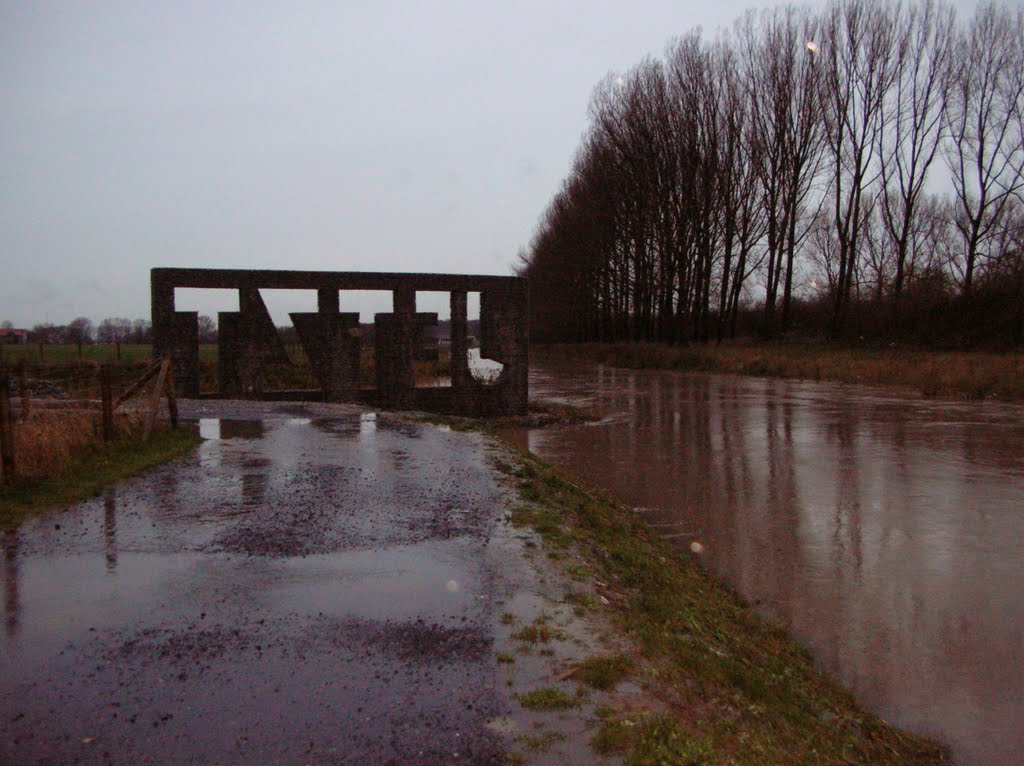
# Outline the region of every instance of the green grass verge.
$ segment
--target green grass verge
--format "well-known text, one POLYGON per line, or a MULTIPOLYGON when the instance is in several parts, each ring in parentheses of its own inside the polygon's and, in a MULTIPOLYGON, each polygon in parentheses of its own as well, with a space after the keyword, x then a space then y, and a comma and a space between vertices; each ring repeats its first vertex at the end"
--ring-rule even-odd
POLYGON ((907 387, 925 396, 949 396, 970 399, 997 398, 1005 400, 1024 400, 1024 354, 1017 352, 998 353, 947 351, 891 347, 848 347, 808 342, 766 342, 739 341, 722 344, 679 346, 649 342, 565 344, 536 347, 538 353, 553 353, 561 357, 580 358, 631 369, 665 369, 835 381, 848 383, 907 387))
POLYGON ((123 479, 190 453, 202 440, 193 430, 185 428, 178 430, 162 429, 154 431, 146 445, 136 438, 125 439, 108 444, 98 443, 83 451, 81 457, 65 468, 59 476, 36 482, 16 482, 10 486, 0 487, 0 526, 8 526, 17 523, 28 514, 66 506, 96 494, 123 479))
POLYGON ((588 680, 602 686, 628 671, 648 688, 647 708, 606 713, 594 745, 600 750, 623 753, 627 764, 935 764, 947 762, 945 750, 935 743, 897 729, 860 708, 848 692, 816 668, 810 654, 794 642, 782 628, 756 616, 739 597, 699 565, 652 532, 631 509, 530 454, 519 451, 516 465, 495 460, 496 467, 514 480, 525 506, 513 512, 513 522, 533 528, 552 550, 571 546, 592 570, 594 579, 610 584, 616 595, 607 608, 617 628, 627 633, 638 650, 635 663, 617 657, 588 665, 588 680))

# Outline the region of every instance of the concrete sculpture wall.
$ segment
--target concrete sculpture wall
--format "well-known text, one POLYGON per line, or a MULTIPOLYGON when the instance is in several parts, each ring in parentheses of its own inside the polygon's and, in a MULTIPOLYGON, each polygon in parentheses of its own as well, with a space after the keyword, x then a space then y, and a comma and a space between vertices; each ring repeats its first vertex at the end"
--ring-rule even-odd
POLYGON ((175 310, 175 288, 238 289, 240 311, 219 313, 219 396, 239 398, 292 398, 365 403, 383 407, 480 416, 526 414, 528 394, 528 321, 526 280, 512 277, 430 274, 159 268, 151 270, 152 320, 155 355, 171 354, 178 395, 199 397, 198 313, 175 310), (262 370, 267 363, 289 359, 260 294, 260 289, 317 290, 318 312, 289 314, 321 389, 314 391, 270 392, 262 389, 262 370), (450 292, 451 324, 451 387, 416 387, 413 361, 431 354, 423 342, 425 328, 437 323, 437 314, 416 311, 416 291, 450 292), (376 388, 364 388, 359 384, 362 347, 358 313, 342 313, 338 295, 341 290, 387 290, 393 293, 393 312, 374 314, 376 388), (468 362, 467 293, 481 292, 481 357, 504 365, 496 383, 479 382, 471 374, 468 362))

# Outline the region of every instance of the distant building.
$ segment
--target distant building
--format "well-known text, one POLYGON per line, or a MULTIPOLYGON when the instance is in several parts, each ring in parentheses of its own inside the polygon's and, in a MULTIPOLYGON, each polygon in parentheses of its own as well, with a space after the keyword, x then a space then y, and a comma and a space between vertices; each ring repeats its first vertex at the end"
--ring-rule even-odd
POLYGON ((27 344, 29 336, 29 331, 24 329, 4 329, 0 328, 0 344, 9 345, 20 345, 27 344))

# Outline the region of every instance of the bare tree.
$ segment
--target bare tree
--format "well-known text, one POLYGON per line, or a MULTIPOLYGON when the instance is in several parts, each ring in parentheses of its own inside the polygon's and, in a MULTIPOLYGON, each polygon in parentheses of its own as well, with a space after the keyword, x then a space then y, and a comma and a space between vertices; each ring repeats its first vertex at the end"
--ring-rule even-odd
POLYGON ((713 54, 696 32, 677 40, 669 55, 673 109, 674 156, 676 160, 676 182, 683 192, 677 225, 687 231, 684 241, 691 246, 679 251, 687 260, 680 272, 684 275, 679 291, 680 309, 689 319, 692 339, 706 341, 710 335, 710 306, 719 246, 722 234, 719 153, 723 140, 713 54))
POLYGON ((757 264, 751 262, 752 250, 762 235, 764 218, 759 201, 761 186, 757 171, 757 155, 762 145, 748 127, 750 109, 737 55, 732 45, 720 40, 714 48, 713 74, 720 104, 718 114, 721 123, 718 164, 718 198, 716 206, 721 216, 721 261, 716 338, 721 341, 725 333, 735 336, 740 297, 745 282, 757 264))
POLYGON ((859 250, 865 214, 873 187, 880 175, 877 149, 887 115, 884 107, 897 75, 896 56, 900 18, 899 8, 881 0, 837 0, 829 8, 823 29, 821 65, 825 69, 821 85, 831 177, 830 194, 839 249, 837 284, 833 295, 831 336, 839 337, 846 305, 849 301, 858 265, 859 250))
POLYGON ((1024 108, 1024 14, 986 1, 977 8, 975 15, 960 37, 955 50, 955 66, 947 116, 950 140, 946 158, 952 177, 958 207, 956 224, 963 239, 962 289, 966 295, 971 292, 978 260, 992 234, 997 230, 1012 199, 1024 190, 1024 146, 1021 141, 1021 113, 1024 108))
POLYGON ((815 53, 808 45, 817 35, 817 20, 805 10, 788 6, 757 14, 750 14, 737 26, 744 58, 744 76, 750 108, 750 120, 757 149, 753 155, 763 197, 767 254, 765 313, 768 324, 773 325, 781 286, 782 330, 789 327, 795 257, 805 230, 800 228, 801 212, 811 193, 820 164, 823 134, 818 95, 821 73, 815 61, 815 53))
POLYGON ((90 343, 93 338, 93 324, 91 320, 85 317, 78 317, 68 324, 67 331, 68 342, 77 344, 90 343))
POLYGON ((943 134, 943 122, 951 81, 950 72, 955 35, 955 15, 951 7, 940 4, 940 0, 921 0, 911 5, 903 19, 897 43, 895 82, 884 108, 887 114, 878 135, 881 164, 881 219, 889 238, 893 252, 895 269, 892 284, 892 295, 898 301, 903 290, 918 209, 929 170, 938 152, 943 134))
POLYGON ((204 343, 213 343, 217 341, 217 326, 215 322, 210 316, 204 315, 200 315, 197 320, 199 342, 204 343))
POLYGON ((862 265, 861 273, 871 301, 877 305, 881 304, 886 293, 895 278, 895 252, 889 247, 888 236, 881 211, 881 199, 877 197, 865 211, 863 232, 862 265))
POLYGON ((840 337, 845 315, 856 309, 859 331, 898 332, 925 339, 992 331, 1005 339, 1020 270, 1017 203, 1024 203, 1023 13, 984 5, 961 35, 946 0, 834 0, 821 14, 790 6, 746 15, 731 36, 707 42, 697 30, 673 41, 663 60, 647 59, 623 75, 610 75, 594 90, 589 126, 570 173, 542 217, 519 271, 530 276, 535 338, 575 340, 649 339, 702 342, 736 333, 741 300, 763 298, 763 325, 770 332, 790 328, 801 291, 828 300, 828 334, 840 337), (928 193, 939 153, 950 167, 955 194, 951 199, 928 193), (957 281, 966 293, 979 278, 985 294, 954 306, 957 281), (871 320, 890 301, 897 325, 871 320), (975 324, 962 334, 952 323, 957 314, 975 324))

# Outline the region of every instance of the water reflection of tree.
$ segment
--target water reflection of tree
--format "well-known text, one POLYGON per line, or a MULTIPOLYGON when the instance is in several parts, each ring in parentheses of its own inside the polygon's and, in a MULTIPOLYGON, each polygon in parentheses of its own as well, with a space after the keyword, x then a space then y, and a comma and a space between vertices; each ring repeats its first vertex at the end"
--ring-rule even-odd
POLYGON ((777 604, 776 608, 784 611, 786 622, 792 623, 794 616, 794 585, 802 555, 799 536, 800 514, 795 467, 795 447, 793 441, 793 408, 786 382, 772 381, 764 399, 765 456, 767 463, 766 499, 758 515, 763 528, 765 544, 761 552, 765 564, 759 575, 770 583, 769 589, 777 604))
POLYGON ((3 537, 4 559, 4 584, 5 626, 7 635, 12 636, 17 633, 19 625, 20 594, 19 589, 19 564, 18 560, 19 546, 19 533, 17 528, 4 530, 3 537))
POLYGON ((750 471, 750 459, 747 441, 747 430, 738 400, 739 389, 734 379, 722 379, 717 386, 718 425, 722 446, 718 459, 721 467, 721 487, 723 495, 719 505, 724 511, 716 528, 716 560, 722 561, 718 568, 734 571, 745 584, 748 579, 741 570, 741 563, 750 561, 748 539, 744 533, 746 526, 744 518, 753 501, 754 484, 750 471))
POLYGON ((824 424, 825 464, 832 467, 834 481, 832 489, 828 554, 831 575, 819 585, 818 604, 831 610, 831 618, 823 622, 821 630, 828 630, 828 635, 819 635, 819 651, 824 654, 828 666, 847 680, 857 676, 861 682, 868 678, 862 655, 866 627, 862 617, 851 613, 862 600, 859 596, 860 572, 863 565, 861 539, 861 485, 859 476, 857 436, 861 426, 858 409, 846 395, 817 400, 813 415, 824 424))
POLYGON ((255 470, 251 469, 242 474, 241 499, 243 506, 251 508, 258 507, 264 503, 268 482, 268 472, 262 468, 256 468, 255 470))
POLYGON ((116 522, 117 494, 116 488, 111 488, 104 497, 104 541, 106 564, 107 571, 114 572, 117 566, 117 526, 116 522))
MULTIPOLYGON (((693 521, 686 529, 702 528, 708 545, 707 562, 749 599, 772 598, 772 612, 790 621, 795 634, 870 707, 906 726, 942 726, 949 736, 968 743, 1004 742, 1018 721, 1024 666, 1020 661, 1024 596, 1018 585, 1020 532, 1019 431, 988 406, 965 423, 964 406, 897 401, 838 386, 717 376, 619 372, 614 384, 606 373, 606 392, 622 417, 613 425, 563 430, 573 434, 571 462, 599 483, 636 497, 641 487, 646 504, 674 509, 655 521, 693 521), (642 409, 633 427, 627 425, 630 404, 642 409), (632 394, 624 380, 634 374, 632 394)), ((558 451, 562 434, 545 437, 558 451)))

